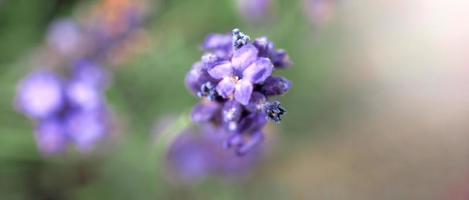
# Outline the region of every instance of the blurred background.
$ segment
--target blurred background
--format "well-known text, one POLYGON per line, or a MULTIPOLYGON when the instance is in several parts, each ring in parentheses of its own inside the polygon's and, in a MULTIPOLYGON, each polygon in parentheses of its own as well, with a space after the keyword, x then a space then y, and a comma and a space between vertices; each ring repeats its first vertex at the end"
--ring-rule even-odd
MULTIPOLYGON (((60 59, 46 55, 51 23, 66 17, 81 22, 94 13, 111 12, 117 7, 111 6, 95 10, 104 2, 114 5, 131 4, 138 1, 112 0, 46 0, 38 1, 16 0, 0 0, 0 199, 281 199, 469 199, 469 23, 469 2, 429 0, 360 1, 342 0, 150 0, 145 2, 146 19, 138 38, 126 46, 127 52, 112 54, 106 67, 112 72, 112 80, 105 94, 114 119, 113 144, 99 152, 83 156, 74 152, 59 156, 44 156, 38 151, 34 134, 34 123, 15 109, 14 102, 19 81, 46 62, 60 65, 60 59), (161 130, 162 121, 187 115, 198 99, 192 96, 184 86, 184 78, 194 62, 200 59, 201 53, 199 46, 208 33, 225 33, 236 27, 254 38, 266 35, 280 48, 286 49, 295 65, 291 68, 280 73, 293 82, 294 88, 279 100, 289 110, 282 123, 270 126, 268 153, 248 173, 236 178, 206 179, 188 184, 171 181, 164 159, 155 152, 155 130, 161 130)), ((186 124, 185 119, 175 123, 186 124)))

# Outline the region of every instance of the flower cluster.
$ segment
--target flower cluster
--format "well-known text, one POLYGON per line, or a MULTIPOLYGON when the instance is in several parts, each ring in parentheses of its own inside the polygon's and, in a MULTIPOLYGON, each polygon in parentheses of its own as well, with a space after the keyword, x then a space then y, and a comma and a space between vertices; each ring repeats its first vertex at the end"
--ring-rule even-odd
POLYGON ((250 37, 234 28, 232 35, 224 34, 214 34, 207 37, 202 47, 205 52, 200 61, 194 64, 186 79, 186 85, 193 93, 202 99, 201 103, 196 106, 191 114, 194 122, 213 125, 229 133, 229 137, 223 142, 227 148, 233 148, 238 155, 244 155, 263 140, 262 130, 269 120, 279 123, 286 111, 278 101, 270 101, 269 97, 285 94, 291 87, 291 82, 284 78, 272 75, 273 71, 291 66, 291 62, 285 50, 275 48, 274 44, 265 37, 258 38, 251 42, 250 37))
POLYGON ((75 145, 78 151, 85 153, 94 149, 97 143, 107 136, 111 127, 110 111, 106 103, 105 92, 110 81, 109 72, 105 69, 106 65, 112 64, 113 60, 110 55, 113 55, 127 43, 133 41, 132 36, 142 28, 145 16, 142 7, 125 0, 104 0, 95 6, 95 12, 90 14, 85 20, 64 19, 57 21, 50 26, 46 40, 46 45, 42 52, 46 55, 38 65, 45 68, 36 70, 21 81, 18 87, 16 102, 16 108, 36 123, 36 138, 40 152, 47 154, 56 154, 65 152, 70 143, 75 145))
POLYGON ((87 152, 93 149, 96 143, 104 137, 108 129, 108 110, 106 107, 104 93, 104 82, 105 72, 100 67, 93 63, 86 61, 80 61, 66 80, 56 73, 48 70, 35 71, 27 77, 20 83, 17 98, 17 108, 29 117, 38 123, 36 130, 36 137, 39 148, 44 154, 52 154, 64 152, 67 148, 67 144, 75 144, 77 148, 80 152, 87 152))

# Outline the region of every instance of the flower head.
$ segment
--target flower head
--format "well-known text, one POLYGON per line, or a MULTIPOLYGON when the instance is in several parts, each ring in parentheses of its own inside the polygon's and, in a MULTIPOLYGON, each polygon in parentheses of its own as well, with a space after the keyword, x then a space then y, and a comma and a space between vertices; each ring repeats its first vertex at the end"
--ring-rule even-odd
POLYGON ((103 95, 104 89, 97 84, 91 77, 96 74, 87 74, 79 70, 72 70, 72 74, 69 79, 65 79, 53 72, 44 70, 34 72, 21 82, 18 91, 18 95, 16 99, 16 103, 20 111, 37 122, 36 133, 36 138, 39 150, 45 154, 56 154, 66 152, 68 144, 74 144, 79 152, 90 152, 100 140, 105 137, 108 130, 108 115, 103 95), (77 74, 73 72, 79 72, 82 74, 77 74))
POLYGON ((192 116, 194 122, 208 124, 222 129, 227 136, 223 143, 226 148, 233 148, 238 155, 244 155, 260 143, 264 137, 262 131, 268 121, 280 122, 286 111, 278 101, 269 101, 269 97, 285 94, 291 87, 291 82, 284 78, 272 76, 273 71, 291 66, 291 62, 286 52, 281 49, 276 49, 274 44, 265 37, 258 38, 252 41, 249 36, 237 29, 233 29, 231 37, 221 34, 211 34, 205 41, 201 48, 206 52, 200 61, 196 63, 186 77, 186 84, 192 92, 202 99, 201 103, 194 108, 192 116))

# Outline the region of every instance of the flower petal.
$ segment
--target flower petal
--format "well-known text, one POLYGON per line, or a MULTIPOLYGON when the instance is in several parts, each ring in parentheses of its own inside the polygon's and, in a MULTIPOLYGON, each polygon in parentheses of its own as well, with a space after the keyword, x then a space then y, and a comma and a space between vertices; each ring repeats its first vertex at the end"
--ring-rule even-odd
POLYGON ((195 122, 205 122, 213 118, 213 117, 218 110, 219 106, 217 103, 211 102, 205 102, 207 103, 202 103, 194 107, 193 111, 192 112, 192 120, 195 122))
POLYGON ((251 97, 251 95, 253 91, 253 86, 250 82, 245 80, 241 80, 236 84, 235 91, 235 99, 240 103, 244 105, 246 105, 248 104, 251 97))
POLYGON ((255 112, 262 109, 263 107, 263 105, 266 100, 266 98, 262 93, 258 92, 253 92, 251 96, 251 98, 248 105, 245 106, 246 109, 251 112, 255 112))
POLYGON ((68 117, 66 122, 67 132, 74 143, 78 151, 85 153, 92 151, 102 139, 106 137, 108 129, 108 125, 106 119, 106 114, 101 109, 97 109, 93 111, 80 111, 73 113, 68 117))
POLYGON ((208 74, 206 70, 203 69, 203 64, 200 62, 194 64, 192 68, 186 76, 185 82, 186 86, 193 94, 197 94, 199 91, 202 85, 203 84, 207 82, 214 82, 215 80, 208 74))
POLYGON ((32 118, 44 118, 52 115, 62 108, 63 104, 63 83, 60 79, 58 75, 50 71, 37 71, 29 75, 21 82, 18 88, 18 93, 16 101, 18 108, 21 111, 26 115, 32 118))
POLYGON ((227 98, 232 95, 235 89, 235 83, 232 79, 227 77, 227 78, 222 79, 218 84, 216 89, 219 95, 225 98, 227 98))
POLYGON ((270 76, 272 77, 267 78, 263 84, 261 90, 261 92, 268 96, 278 95, 282 95, 289 91, 292 86, 292 83, 286 79, 282 77, 276 77, 270 76))
POLYGON ((66 135, 64 128, 60 122, 54 119, 48 119, 41 121, 39 125, 36 130, 36 134, 35 134, 39 150, 44 154, 49 155, 62 153, 66 151, 67 140, 66 135))
POLYGON ((233 72, 232 66, 230 62, 228 61, 225 61, 218 63, 208 70, 208 72, 210 75, 212 77, 216 79, 221 79, 223 78, 232 76, 233 72))
POLYGON ((248 44, 233 52, 232 63, 233 67, 236 71, 241 72, 257 59, 258 51, 256 47, 255 48, 252 44, 248 44))
POLYGON ((236 101, 232 100, 230 100, 225 103, 223 107, 222 112, 223 121, 226 122, 238 121, 240 118, 243 110, 241 105, 236 101))
POLYGON ((211 50, 215 49, 220 48, 230 47, 232 42, 232 38, 230 34, 210 34, 205 40, 202 46, 203 49, 207 50, 211 50))
POLYGON ((227 149, 232 147, 239 146, 243 143, 243 139, 242 135, 238 133, 233 133, 235 134, 230 135, 228 139, 225 142, 224 147, 227 149))
POLYGON ((258 131, 259 132, 256 132, 249 138, 247 142, 246 142, 240 147, 236 150, 237 155, 242 156, 249 152, 250 151, 254 150, 263 140, 264 138, 264 136, 262 132, 258 131))
POLYGON ((103 101, 101 91, 97 88, 90 84, 91 83, 80 81, 75 81, 75 80, 70 83, 69 84, 66 89, 66 94, 68 98, 68 99, 72 105, 85 110, 92 110, 97 108, 102 105, 103 101))
POLYGON ((275 52, 275 45, 266 37, 259 37, 261 38, 257 38, 253 43, 253 44, 259 51, 258 57, 267 57, 274 52, 275 52))
POLYGON ((244 70, 243 75, 243 79, 249 80, 250 81, 255 84, 260 83, 261 83, 266 80, 269 76, 271 76, 273 69, 273 65, 269 59, 265 58, 260 58, 249 66, 249 67, 244 70))

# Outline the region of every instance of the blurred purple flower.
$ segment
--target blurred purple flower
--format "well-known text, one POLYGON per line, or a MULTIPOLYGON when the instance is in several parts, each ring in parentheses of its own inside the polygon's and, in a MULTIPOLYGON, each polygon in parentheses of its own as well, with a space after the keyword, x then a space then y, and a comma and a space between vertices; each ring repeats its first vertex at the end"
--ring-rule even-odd
MULTIPOLYGON (((36 132, 36 137, 40 151, 45 154, 55 154, 62 153, 67 150, 66 146, 73 143, 80 152, 88 152, 93 149, 96 143, 106 136, 108 129, 107 121, 108 116, 106 110, 103 94, 104 90, 86 78, 80 79, 62 80, 55 73, 48 71, 39 71, 31 74, 20 84, 16 104, 23 113, 37 121, 38 125, 36 132)), ((92 76, 95 74, 88 74, 92 76)))
POLYGON ((40 151, 47 155, 66 152, 68 144, 72 144, 81 152, 86 153, 92 150, 101 140, 107 136, 109 131, 110 117, 106 102, 105 92, 110 81, 110 75, 103 66, 117 59, 115 54, 125 58, 125 54, 117 50, 140 35, 147 14, 144 2, 129 1, 124 4, 120 1, 102 1, 95 6, 94 12, 88 12, 86 20, 64 19, 56 21, 49 27, 46 40, 48 46, 47 53, 52 54, 44 58, 63 58, 58 62, 54 60, 45 62, 71 67, 59 71, 64 78, 55 72, 45 70, 31 73, 19 85, 15 104, 18 110, 35 121, 37 125, 36 130, 36 137, 40 151))
POLYGON ((248 104, 255 84, 261 83, 272 74, 273 66, 271 62, 266 58, 257 58, 257 49, 252 45, 245 45, 237 51, 235 51, 230 63, 229 61, 221 62, 210 69, 208 71, 212 78, 220 80, 216 88, 216 90, 219 94, 221 96, 228 99, 234 97, 235 100, 244 105, 248 104))
POLYGON ((36 130, 35 134, 39 150, 46 155, 52 155, 61 153, 65 151, 67 147, 68 141, 68 137, 64 128, 59 120, 55 119, 46 119, 41 121, 36 130))
POLYGON ((263 141, 264 137, 262 131, 268 120, 279 122, 286 111, 278 101, 269 102, 269 97, 284 94, 292 87, 291 82, 282 77, 272 77, 273 70, 286 68, 292 65, 288 55, 284 50, 276 49, 274 44, 265 37, 258 38, 251 42, 250 37, 234 28, 229 41, 229 35, 211 34, 205 41, 202 48, 205 52, 200 61, 196 63, 186 77, 186 84, 191 91, 204 100, 192 110, 192 118, 194 122, 202 124, 209 124, 223 131, 226 135, 223 143, 226 148, 233 148, 238 155, 244 155, 263 141))
POLYGON ((104 67, 99 64, 95 62, 93 62, 87 59, 81 59, 73 64, 73 73, 73 79, 78 81, 85 82, 92 85, 97 88, 104 89, 109 84, 110 80, 109 74, 108 71, 106 71, 104 67))
POLYGON ((47 43, 54 49, 59 53, 66 56, 69 56, 77 52, 82 41, 82 34, 79 25, 74 21, 70 19, 63 19, 53 23, 49 28, 47 35, 47 43))
POLYGON ((272 5, 271 6, 272 2, 271 0, 237 0, 239 12, 240 12, 241 16, 247 20, 254 22, 259 22, 263 21, 269 17, 269 13, 272 5))
POLYGON ((170 147, 167 156, 167 167, 172 172, 171 175, 178 180, 187 183, 192 183, 200 181, 208 177, 228 178, 234 176, 247 175, 261 158, 262 152, 260 146, 256 147, 251 154, 241 157, 234 155, 228 151, 218 142, 226 136, 223 129, 218 129, 203 127, 197 128, 193 127, 186 130, 176 138, 170 147))
POLYGON ((103 111, 98 109, 93 111, 79 111, 71 113, 67 118, 65 126, 71 140, 76 146, 78 150, 85 153, 89 152, 95 148, 96 143, 100 141, 105 137, 108 130, 107 119, 107 114, 103 111))
POLYGON ((55 74, 46 70, 41 71, 37 71, 32 73, 28 76, 22 81, 20 83, 17 91, 16 104, 19 110, 29 117, 34 119, 39 118, 44 118, 54 114, 56 112, 64 105, 63 84, 60 78, 55 74))

